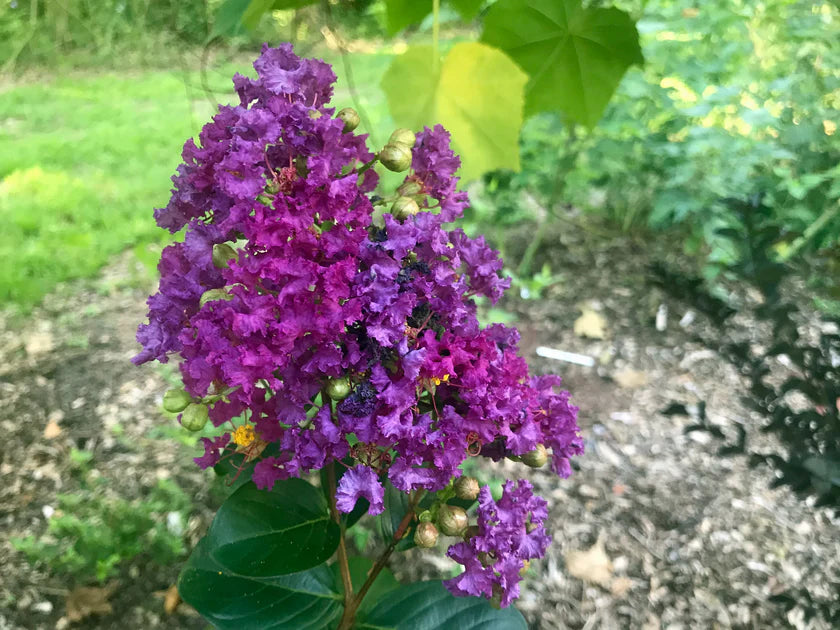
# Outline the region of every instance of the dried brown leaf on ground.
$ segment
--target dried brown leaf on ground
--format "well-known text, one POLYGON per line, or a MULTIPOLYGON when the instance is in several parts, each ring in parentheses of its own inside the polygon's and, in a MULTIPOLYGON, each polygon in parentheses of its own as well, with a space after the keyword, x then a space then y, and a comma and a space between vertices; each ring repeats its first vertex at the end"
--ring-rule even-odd
POLYGON ((62 431, 61 426, 57 422, 51 421, 46 425, 43 433, 43 437, 48 440, 54 439, 60 435, 62 431))
POLYGON ((574 323, 574 332, 577 336, 600 340, 605 339, 606 333, 607 322, 604 316, 587 306, 581 307, 582 314, 578 317, 574 323))
POLYGON ((626 389, 634 389, 645 386, 649 380, 646 372, 627 368, 620 371, 614 374, 613 378, 620 387, 626 389))
POLYGON ((589 583, 609 588, 613 577, 613 567, 612 562, 605 552, 603 536, 602 534, 591 548, 584 550, 571 550, 565 554, 565 560, 569 573, 573 576, 589 583))
POLYGON ((173 584, 167 590, 155 592, 154 595, 157 597, 163 598, 164 602, 163 601, 164 610, 168 616, 175 613, 182 600, 178 591, 177 585, 173 584))
POLYGON ((108 600, 117 588, 117 583, 113 582, 101 587, 77 587, 70 591, 66 598, 67 617, 70 622, 77 622, 93 615, 105 615, 113 612, 112 606, 108 600))

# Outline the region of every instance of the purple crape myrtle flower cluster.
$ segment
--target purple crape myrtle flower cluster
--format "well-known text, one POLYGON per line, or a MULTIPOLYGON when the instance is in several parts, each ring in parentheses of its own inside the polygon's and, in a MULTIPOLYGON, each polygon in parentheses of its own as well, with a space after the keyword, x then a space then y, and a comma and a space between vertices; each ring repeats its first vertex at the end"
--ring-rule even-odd
MULTIPOLYGON (((370 514, 382 513, 385 481, 404 493, 450 489, 465 459, 475 456, 523 458, 548 455, 552 471, 565 478, 570 472, 569 457, 583 452, 575 412, 557 376, 530 377, 525 361, 517 355, 518 331, 497 324, 481 329, 474 297, 498 300, 510 283, 499 275, 504 264, 484 240, 445 226, 460 217, 468 204, 467 194, 457 190, 459 158, 451 151, 449 134, 438 124, 389 147, 410 157, 404 166, 389 164, 329 106, 336 77, 326 62, 296 57, 290 45, 264 49, 254 65, 258 78, 233 77, 240 104, 222 107, 194 140, 185 143, 170 202, 154 214, 159 226, 185 235, 161 253, 159 291, 149 299, 149 321, 137 331, 142 350, 134 359, 137 364, 177 355, 184 386, 174 405, 184 426, 197 431, 208 420, 225 431, 216 438, 202 438, 206 452, 195 461, 204 469, 237 451, 255 463, 252 478, 257 487, 269 489, 279 480, 302 476, 339 460, 351 464, 338 483, 336 506, 349 513, 361 496, 370 502, 370 514), (400 208, 374 193, 378 183, 377 158, 390 169, 407 171, 397 194, 400 208)), ((478 506, 479 535, 450 549, 450 555, 466 566, 464 575, 448 583, 453 593, 491 596, 498 591, 505 606, 518 592, 517 579, 523 560, 542 556, 549 540, 541 525, 545 517, 545 501, 532 497, 530 484, 507 485, 503 499, 494 504, 485 487, 478 506)))
POLYGON ((532 486, 527 480, 507 481, 502 496, 498 503, 494 501, 487 486, 481 489, 479 499, 477 533, 466 540, 450 547, 446 555, 465 566, 465 571, 445 584, 455 594, 483 596, 491 599, 498 596, 501 607, 507 607, 519 594, 519 583, 522 571, 526 569, 530 560, 543 557, 552 539, 546 534, 543 523, 547 516, 547 504, 545 500, 532 494, 532 486))

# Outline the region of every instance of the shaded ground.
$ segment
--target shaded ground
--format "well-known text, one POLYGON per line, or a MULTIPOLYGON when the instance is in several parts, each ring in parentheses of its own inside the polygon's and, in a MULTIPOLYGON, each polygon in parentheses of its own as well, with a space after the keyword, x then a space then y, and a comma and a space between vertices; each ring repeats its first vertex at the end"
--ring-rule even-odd
MULTIPOLYGON (((532 569, 519 604, 534 629, 586 628, 763 628, 806 627, 798 611, 787 616, 766 597, 802 585, 827 598, 840 585, 840 538, 838 524, 824 511, 811 509, 784 490, 768 490, 768 471, 749 471, 741 460, 715 458, 717 445, 698 434, 684 435, 689 419, 669 418, 657 413, 674 400, 691 403, 706 399, 711 420, 726 426, 735 421, 753 422, 737 400, 738 376, 711 353, 687 343, 679 308, 672 304, 666 330, 658 333, 653 322, 662 298, 645 284, 644 266, 651 255, 647 249, 624 239, 590 245, 585 235, 565 228, 548 239, 553 269, 563 269, 564 281, 547 289, 544 301, 509 300, 504 307, 516 313, 523 335, 523 352, 537 372, 559 371, 579 407, 588 449, 573 477, 563 482, 540 470, 531 475, 540 493, 550 501, 554 543, 546 559, 532 569), (584 302, 607 319, 608 337, 589 341, 574 335, 573 325, 584 302), (537 358, 533 352, 538 345, 584 353, 597 359, 596 367, 584 368, 537 358), (568 551, 589 549, 600 538, 605 554, 571 558, 568 551), (570 574, 571 562, 589 581, 570 574)), ((75 491, 79 477, 69 457, 72 448, 93 452, 92 468, 112 481, 114 494, 139 498, 160 478, 173 478, 195 502, 185 530, 188 541, 195 541, 212 518, 214 502, 208 477, 198 471, 159 408, 166 372, 156 368, 134 368, 128 361, 135 351, 134 329, 145 313, 146 288, 122 285, 124 278, 143 278, 128 258, 121 258, 98 281, 62 287, 25 321, 0 318, 0 428, 6 437, 0 461, 0 630, 64 628, 64 594, 73 584, 32 567, 9 545, 9 538, 46 529, 45 506, 54 507, 57 493, 75 491), (61 432, 48 440, 43 433, 52 420, 61 432)), ((142 557, 122 569, 111 602, 115 612, 72 626, 86 628, 202 628, 206 625, 182 605, 173 616, 164 613, 161 592, 174 582, 178 567, 159 568, 142 557)), ((397 572, 439 576, 452 568, 444 558, 412 552, 412 562, 398 562, 397 572)), ((521 475, 521 469, 509 463, 498 476, 521 475)))

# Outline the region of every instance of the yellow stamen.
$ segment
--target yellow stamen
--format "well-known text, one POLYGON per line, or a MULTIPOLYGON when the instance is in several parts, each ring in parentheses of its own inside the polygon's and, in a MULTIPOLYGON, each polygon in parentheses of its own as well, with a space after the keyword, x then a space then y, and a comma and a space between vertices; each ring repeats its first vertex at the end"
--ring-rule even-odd
POLYGON ((243 425, 238 427, 237 427, 233 434, 232 439, 235 444, 242 447, 248 447, 255 439, 255 433, 253 425, 243 425))

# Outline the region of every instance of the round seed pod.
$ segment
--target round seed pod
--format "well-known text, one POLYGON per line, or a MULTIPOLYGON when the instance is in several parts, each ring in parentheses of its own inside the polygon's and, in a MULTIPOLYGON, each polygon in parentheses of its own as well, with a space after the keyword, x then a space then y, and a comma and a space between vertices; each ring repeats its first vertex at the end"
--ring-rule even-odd
POLYGON ((447 505, 442 505, 438 514, 438 523, 442 532, 447 535, 454 536, 462 536, 469 525, 468 517, 465 511, 461 508, 457 506, 447 505))
POLYGON ((416 136, 413 131, 406 128, 398 128, 390 136, 389 142, 394 144, 399 143, 403 144, 411 148, 415 146, 416 140, 416 136))
POLYGON ((418 547, 431 548, 437 544, 439 534, 437 529, 433 523, 429 522, 420 522, 418 525, 414 535, 414 542, 418 547))
POLYGON ((170 413, 180 413, 193 401, 192 397, 183 389, 168 389, 163 396, 163 408, 170 413))
POLYGON ((522 462, 528 466, 534 468, 539 468, 545 465, 548 460, 548 454, 545 445, 539 444, 535 449, 527 453, 522 456, 522 462))
POLYGON ((406 197, 411 197, 417 195, 421 193, 423 189, 422 185, 416 181, 406 181, 397 188, 398 195, 406 197))
POLYGON ((344 122, 344 127, 343 131, 346 133, 352 131, 357 128, 360 123, 360 116, 356 110, 350 107, 341 109, 337 114, 336 117, 344 122))
POLYGON ((330 398, 338 401, 343 400, 352 392, 352 386, 348 377, 341 377, 339 378, 331 378, 327 380, 326 392, 330 398))
POLYGON ((392 215, 398 220, 402 221, 417 214, 420 210, 419 206, 415 200, 409 197, 398 197, 393 204, 391 210, 392 215))
POLYGON ((390 143, 385 145, 378 155, 379 161, 388 169, 394 172, 401 172, 406 170, 411 166, 412 158, 411 148, 406 145, 399 143, 390 143))
POLYGON ((478 481, 472 477, 461 477, 456 480, 454 486, 455 494, 459 499, 466 500, 475 500, 478 496, 480 489, 478 481))
POLYGON ((193 432, 200 431, 206 424, 209 418, 209 410, 206 404, 194 403, 190 403, 184 410, 181 417, 181 425, 188 430, 193 432))

